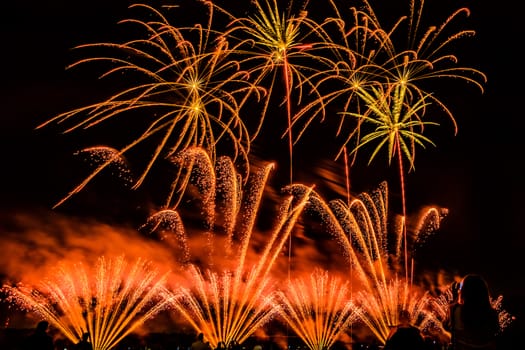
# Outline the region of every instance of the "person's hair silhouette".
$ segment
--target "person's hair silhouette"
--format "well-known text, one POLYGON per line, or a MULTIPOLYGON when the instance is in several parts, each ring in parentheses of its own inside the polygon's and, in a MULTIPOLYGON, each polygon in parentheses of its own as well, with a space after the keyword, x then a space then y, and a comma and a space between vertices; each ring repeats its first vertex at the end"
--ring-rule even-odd
POLYGON ((38 323, 33 333, 29 337, 24 345, 24 349, 31 350, 54 350, 54 344, 53 339, 47 332, 49 325, 48 321, 43 320, 38 323))
POLYGON ((496 336, 499 330, 499 321, 497 311, 492 307, 490 295, 487 283, 480 275, 474 274, 468 274, 462 280, 460 284, 458 298, 457 302, 451 305, 448 323, 448 327, 451 333, 451 340, 454 350, 468 350, 472 349, 483 350, 491 350, 496 349, 496 336))
POLYGON ((399 311, 398 318, 398 325, 393 328, 392 329, 385 343, 384 350, 422 350, 425 344, 419 328, 411 324, 411 313, 407 310, 403 309, 399 311))

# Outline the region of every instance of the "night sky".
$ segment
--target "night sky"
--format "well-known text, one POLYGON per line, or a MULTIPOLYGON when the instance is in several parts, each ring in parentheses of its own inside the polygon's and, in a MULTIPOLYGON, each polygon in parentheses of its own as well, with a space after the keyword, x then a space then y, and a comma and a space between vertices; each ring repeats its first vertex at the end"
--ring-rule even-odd
MULTIPOLYGON (((464 26, 477 30, 477 37, 464 40, 458 56, 469 65, 487 74, 486 92, 482 93, 460 82, 444 95, 458 122, 460 132, 454 137, 452 127, 444 122, 436 139, 438 147, 418 151, 416 158, 416 171, 407 175, 407 192, 412 209, 427 205, 438 205, 450 210, 439 231, 420 252, 420 267, 441 268, 460 274, 478 272, 485 276, 494 295, 503 295, 508 303, 507 309, 519 318, 524 316, 525 283, 521 269, 525 244, 522 219, 525 215, 523 169, 524 139, 520 128, 523 76, 521 67, 522 55, 518 53, 523 35, 521 12, 502 2, 476 1, 439 1, 447 14, 463 4, 473 11, 464 26)), ((34 130, 38 124, 57 114, 104 97, 104 87, 96 79, 97 75, 88 68, 66 71, 65 67, 73 61, 72 47, 81 44, 115 39, 119 20, 126 17, 129 0, 76 2, 57 0, 44 1, 29 0, 4 3, 1 13, 1 59, 2 65, 0 144, 1 169, 0 196, 0 235, 8 226, 8 217, 22 211, 35 213, 48 211, 80 179, 73 167, 73 153, 87 142, 82 133, 61 136, 57 128, 34 130)), ((81 215, 88 212, 108 216, 107 208, 125 204, 141 196, 122 191, 122 197, 115 199, 106 193, 84 194, 56 210, 68 214, 81 215), (95 203, 108 200, 104 206, 95 203)), ((364 158, 351 171, 352 192, 367 191, 383 180, 391 181, 395 200, 397 179, 391 170, 378 171, 377 167, 368 167, 364 158)), ((298 147, 295 156, 301 170, 296 175, 303 182, 315 182, 315 174, 306 171, 314 158, 321 156, 323 148, 305 144, 298 147)), ((267 152, 260 157, 270 160, 280 154, 267 152)), ((267 141, 260 141, 254 148, 258 150, 267 148, 267 141)), ((322 140, 320 135, 318 142, 330 147, 330 139, 322 140)), ((116 214, 126 215, 125 210, 136 210, 132 205, 116 214)), ((282 141, 281 153, 287 153, 286 142, 282 141)), ((287 171, 284 164, 277 171, 287 171)))

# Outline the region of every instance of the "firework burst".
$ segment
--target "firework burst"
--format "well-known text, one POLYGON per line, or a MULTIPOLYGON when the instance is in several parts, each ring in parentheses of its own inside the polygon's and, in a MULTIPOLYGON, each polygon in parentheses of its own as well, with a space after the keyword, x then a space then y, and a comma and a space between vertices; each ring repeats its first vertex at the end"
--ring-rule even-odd
MULTIPOLYGON (((396 217, 392 221, 388 210, 388 189, 386 183, 382 183, 379 188, 370 193, 363 193, 346 203, 341 200, 334 200, 327 203, 315 192, 310 195, 310 203, 314 213, 318 213, 327 227, 327 231, 335 238, 349 262, 348 271, 352 281, 355 277, 355 304, 360 308, 359 317, 379 341, 384 343, 392 325, 397 324, 397 316, 400 309, 410 310, 414 320, 418 320, 419 325, 424 326, 433 320, 433 315, 427 309, 429 303, 427 294, 421 292, 414 282, 413 259, 411 259, 411 272, 409 278, 398 278, 407 255, 403 253, 404 217, 396 217)), ((414 248, 439 228, 439 224, 448 210, 433 208, 426 208, 419 214, 415 223, 409 230, 408 241, 414 248)))
POLYGON ((73 343, 78 342, 84 332, 89 332, 94 350, 108 350, 117 345, 123 338, 145 322, 155 316, 158 312, 167 308, 174 297, 165 285, 168 273, 161 274, 145 260, 139 259, 133 264, 129 265, 122 256, 111 260, 101 256, 96 267, 91 269, 79 263, 73 264, 61 263, 49 278, 43 280, 36 286, 21 284, 14 286, 2 286, 8 295, 8 301, 25 310, 36 313, 51 324, 73 343))
POLYGON ((336 277, 330 277, 328 272, 316 268, 310 276, 309 280, 297 279, 288 283, 288 288, 278 292, 280 316, 304 342, 310 350, 319 350, 330 349, 335 342, 350 326, 357 319, 358 309, 352 302, 349 282, 336 277))
MULTIPOLYGON (((256 233, 256 218, 260 208, 264 190, 274 164, 269 164, 252 173, 245 189, 242 185, 242 178, 234 169, 230 158, 222 157, 213 165, 210 158, 202 157, 198 169, 191 176, 203 198, 201 212, 205 214, 203 234, 206 242, 193 251, 188 241, 194 240, 199 232, 193 232, 190 239, 186 233, 176 210, 164 210, 151 216, 144 228, 152 232, 160 228, 164 231, 164 239, 181 243, 176 244, 178 255, 185 258, 181 267, 190 284, 179 289, 182 297, 173 300, 173 306, 196 331, 202 332, 214 348, 221 341, 227 345, 236 342, 241 343, 267 322, 274 317, 278 310, 274 306, 274 278, 271 272, 302 211, 308 200, 309 190, 300 195, 292 194, 283 199, 276 215, 274 226, 263 244, 257 248, 257 257, 251 256, 253 239, 256 233)), ((204 154, 196 150, 187 150, 181 157, 190 157, 204 154)), ((189 184, 187 190, 193 187, 189 184)))
POLYGON ((249 83, 246 72, 240 70, 239 65, 231 56, 227 41, 212 29, 213 7, 207 2, 208 23, 185 27, 176 27, 170 24, 166 16, 160 11, 148 5, 138 4, 130 6, 148 19, 128 19, 120 22, 131 26, 137 32, 145 35, 123 43, 101 43, 82 45, 76 49, 95 53, 94 57, 80 59, 69 68, 90 63, 109 64, 109 68, 101 77, 117 76, 120 83, 130 80, 132 85, 116 93, 103 101, 66 112, 55 116, 38 127, 42 128, 52 123, 67 125, 64 132, 69 133, 81 129, 88 129, 117 119, 142 130, 140 135, 118 149, 114 156, 103 163, 65 198, 59 204, 81 190, 94 176, 117 159, 140 145, 147 145, 153 141, 154 146, 146 163, 133 185, 134 189, 140 186, 157 161, 193 146, 202 147, 214 160, 218 146, 224 147, 230 156, 246 164, 251 140, 249 133, 239 115, 240 106, 239 102, 246 95, 258 95, 262 90, 249 83))

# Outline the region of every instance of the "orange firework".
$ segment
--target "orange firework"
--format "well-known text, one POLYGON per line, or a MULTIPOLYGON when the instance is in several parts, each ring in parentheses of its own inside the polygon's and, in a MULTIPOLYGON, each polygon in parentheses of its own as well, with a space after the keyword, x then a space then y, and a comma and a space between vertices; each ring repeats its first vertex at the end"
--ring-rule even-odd
POLYGON ((286 323, 306 345, 311 350, 321 350, 330 349, 335 342, 351 325, 357 319, 358 309, 352 302, 349 282, 333 276, 329 277, 328 271, 323 271, 319 269, 315 269, 310 276, 309 281, 298 279, 288 282, 288 288, 278 292, 279 310, 280 315, 286 323))
POLYGON ((274 294, 272 270, 297 220, 308 200, 309 189, 300 195, 290 195, 283 199, 272 230, 264 239, 264 243, 259 242, 257 257, 251 256, 256 233, 256 220, 270 172, 274 164, 268 164, 250 175, 247 188, 242 187, 242 178, 234 169, 229 157, 220 157, 215 165, 196 148, 183 151, 180 157, 189 161, 199 158, 193 171, 192 181, 185 189, 193 189, 193 183, 203 198, 201 211, 204 215, 204 242, 197 237, 201 232, 196 231, 189 237, 176 209, 165 209, 152 215, 143 228, 153 231, 163 231, 163 239, 173 243, 183 261, 182 267, 190 285, 180 288, 181 298, 173 299, 173 306, 196 331, 202 332, 214 348, 220 341, 228 345, 235 342, 241 343, 274 316, 277 311, 273 306, 274 294), (197 247, 192 244, 192 240, 201 242, 197 247))
POLYGON ((62 264, 53 272, 53 276, 43 280, 39 285, 33 286, 21 284, 14 286, 4 286, 3 288, 8 294, 8 300, 26 310, 36 313, 48 321, 73 343, 78 342, 84 332, 89 332, 94 350, 108 350, 114 348, 123 338, 156 314, 169 306, 174 297, 165 285, 168 273, 161 274, 146 261, 139 259, 130 266, 122 256, 111 260, 101 256, 95 269, 86 268, 83 264, 62 264))
MULTIPOLYGON (((363 193, 346 203, 340 199, 326 202, 313 191, 310 195, 310 204, 315 212, 320 214, 329 234, 333 235, 349 262, 348 271, 359 282, 354 285, 356 305, 360 308, 359 317, 380 342, 384 343, 392 325, 396 324, 398 311, 402 308, 407 309, 412 313, 414 319, 422 326, 433 320, 433 314, 426 309, 428 305, 428 295, 420 292, 418 287, 413 284, 413 265, 409 280, 396 278, 406 257, 402 250, 404 218, 398 218, 393 222, 389 222, 388 199, 388 189, 386 183, 382 183, 378 189, 370 193, 363 193)), ((415 225, 410 230, 409 242, 413 248, 422 242, 438 228, 442 218, 447 214, 447 209, 426 208, 419 214, 415 225)))

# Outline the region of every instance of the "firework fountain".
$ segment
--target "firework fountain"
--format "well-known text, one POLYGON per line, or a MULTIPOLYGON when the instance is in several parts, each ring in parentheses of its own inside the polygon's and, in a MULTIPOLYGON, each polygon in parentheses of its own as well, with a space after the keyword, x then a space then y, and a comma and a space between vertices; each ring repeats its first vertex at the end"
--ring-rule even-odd
POLYGON ((358 318, 359 308, 355 306, 351 300, 351 296, 349 282, 333 276, 330 277, 328 272, 320 269, 315 269, 306 281, 302 279, 297 279, 289 283, 287 289, 279 291, 278 295, 280 315, 299 338, 303 340, 308 348, 312 350, 319 350, 330 349, 336 340, 349 329, 350 325, 358 318))
MULTIPOLYGON (((402 250, 403 227, 402 218, 390 215, 388 209, 388 188, 386 183, 382 183, 374 192, 361 194, 347 203, 341 200, 325 201, 316 193, 310 194, 312 211, 325 223, 327 230, 339 244, 348 262, 348 274, 355 277, 354 295, 356 304, 361 308, 360 318, 380 342, 384 342, 392 326, 396 324, 398 312, 401 308, 409 310, 422 328, 435 317, 428 311, 428 295, 420 291, 413 283, 413 270, 409 281, 399 277, 402 272, 403 260, 405 256, 402 250)), ((448 213, 446 209, 432 207, 422 210, 410 231, 412 247, 420 244, 439 227, 441 220, 448 213)))
POLYGON ((146 321, 154 317, 158 312, 167 308, 175 297, 166 287, 168 272, 162 273, 142 258, 130 265, 123 257, 109 258, 101 257, 93 270, 80 263, 61 263, 47 279, 43 279, 38 286, 20 284, 13 286, 4 285, 3 289, 8 295, 7 300, 18 306, 35 313, 47 320, 69 340, 73 343, 79 342, 83 333, 89 332, 94 350, 110 350, 125 337, 146 321))
POLYGON ((191 176, 203 197, 202 203, 203 207, 206 245, 192 252, 187 242, 188 238, 177 211, 164 209, 150 217, 144 228, 157 229, 170 226, 174 240, 181 251, 180 256, 184 258, 183 265, 191 286, 181 288, 182 297, 174 300, 173 306, 195 330, 203 333, 213 347, 222 342, 228 346, 234 342, 242 343, 259 328, 269 321, 279 310, 274 300, 272 269, 297 220, 308 200, 308 191, 301 197, 288 196, 283 200, 274 224, 274 228, 269 232, 256 257, 250 257, 252 237, 255 233, 256 218, 260 208, 264 190, 273 164, 269 164, 253 174, 247 188, 241 186, 241 176, 235 171, 230 158, 220 157, 215 167, 203 149, 188 149, 175 159, 185 164, 192 158, 191 176), (216 202, 218 197, 223 199, 219 206, 216 202))

